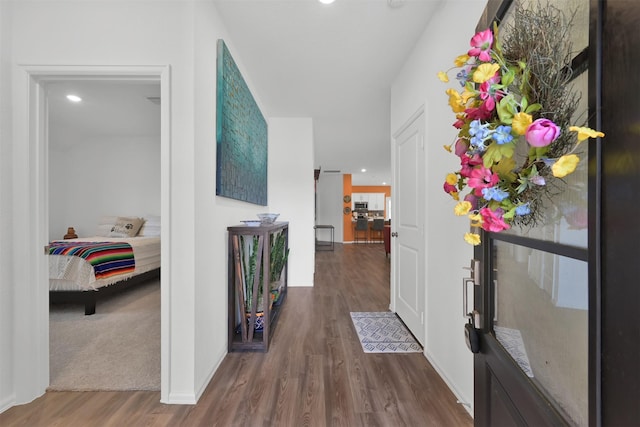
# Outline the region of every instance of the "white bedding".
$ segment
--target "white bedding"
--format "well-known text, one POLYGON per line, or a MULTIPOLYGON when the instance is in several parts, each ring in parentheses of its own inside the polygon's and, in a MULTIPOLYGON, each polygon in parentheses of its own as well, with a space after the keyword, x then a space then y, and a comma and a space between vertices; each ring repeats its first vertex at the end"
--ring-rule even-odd
POLYGON ((66 242, 127 242, 132 246, 135 260, 135 269, 133 273, 124 274, 104 279, 96 280, 92 266, 85 260, 77 256, 49 255, 49 282, 51 291, 78 291, 97 290, 101 287, 107 286, 149 271, 159 268, 161 264, 160 247, 160 237, 140 237, 126 238, 104 237, 87 237, 74 239, 64 240, 66 242))

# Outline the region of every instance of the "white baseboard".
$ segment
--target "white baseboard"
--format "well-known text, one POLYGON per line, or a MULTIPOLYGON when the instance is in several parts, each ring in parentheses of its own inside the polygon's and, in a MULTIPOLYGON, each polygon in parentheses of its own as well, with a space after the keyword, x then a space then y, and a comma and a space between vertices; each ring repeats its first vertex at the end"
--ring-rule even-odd
POLYGON ((2 413, 7 410, 14 406, 15 406, 15 394, 11 394, 11 395, 0 401, 0 413, 2 413))
POLYGON ((198 390, 196 394, 196 401, 200 399, 206 388, 217 371, 225 357, 226 357, 227 353, 226 349, 223 349, 218 355, 217 360, 207 376, 206 380, 202 384, 198 390))
POLYGON ((423 353, 425 357, 443 380, 452 392, 456 398, 459 404, 469 413, 472 418, 474 418, 474 402, 465 402, 463 397, 457 388, 448 377, 444 372, 438 365, 430 354, 425 349, 424 353, 423 353))

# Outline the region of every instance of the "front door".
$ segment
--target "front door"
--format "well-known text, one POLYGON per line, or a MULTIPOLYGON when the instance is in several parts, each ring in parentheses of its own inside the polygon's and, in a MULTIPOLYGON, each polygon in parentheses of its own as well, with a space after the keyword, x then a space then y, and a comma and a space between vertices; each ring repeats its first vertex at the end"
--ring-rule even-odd
POLYGON ((419 342, 423 345, 425 336, 424 313, 425 302, 424 263, 424 188, 424 112, 419 112, 410 119, 405 127, 395 136, 394 151, 395 155, 394 176, 394 213, 392 219, 392 236, 393 248, 391 252, 393 261, 394 305, 396 312, 419 342))
MULTIPOLYGON (((481 426, 524 425, 588 425, 593 418, 594 404, 593 383, 596 374, 592 365, 595 345, 590 339, 590 327, 594 314, 593 301, 590 297, 589 234, 589 190, 587 142, 579 153, 581 159, 577 170, 565 178, 566 186, 546 200, 539 225, 531 227, 517 227, 498 233, 483 233, 481 246, 476 247, 475 256, 481 262, 480 283, 476 288, 475 309, 480 313, 481 349, 474 357, 475 405, 475 424, 481 426)), ((589 0, 574 0, 553 5, 568 9, 564 12, 569 15, 575 10, 571 36, 578 54, 572 64, 575 71, 573 87, 583 95, 577 111, 583 115, 594 108, 589 103, 589 73, 595 69, 588 61, 587 52, 595 57, 588 49, 589 31, 589 0)), ((502 28, 508 28, 514 13, 509 1, 500 2, 490 1, 487 9, 496 11, 502 28)), ((487 28, 487 23, 480 23, 478 30, 487 28)))

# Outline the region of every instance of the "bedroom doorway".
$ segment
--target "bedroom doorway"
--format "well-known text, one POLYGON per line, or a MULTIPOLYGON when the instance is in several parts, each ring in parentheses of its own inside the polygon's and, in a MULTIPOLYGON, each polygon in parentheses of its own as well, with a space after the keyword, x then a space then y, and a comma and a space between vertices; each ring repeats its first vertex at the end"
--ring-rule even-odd
MULTIPOLYGON (((124 261, 121 274, 103 279, 82 274, 78 257, 50 255, 50 265, 61 267, 50 273, 49 349, 50 375, 49 390, 160 390, 160 297, 161 285, 158 274, 151 274, 150 278, 137 283, 138 274, 160 267, 160 230, 159 223, 161 203, 161 150, 160 81, 153 81, 64 79, 46 82, 49 195, 49 242, 64 239, 64 244, 87 245, 87 241, 97 242, 114 241, 119 245, 130 245, 135 256, 124 261), (114 227, 106 225, 119 217, 146 219, 142 228, 123 235, 110 231, 114 227), (87 317, 82 303, 63 303, 71 298, 88 294, 97 300, 97 312, 87 317), (117 278, 136 274, 135 278, 124 281, 117 278)), ((105 254, 114 249, 110 244, 101 246, 105 254)), ((131 221, 137 228, 142 221, 131 221)))
MULTIPOLYGON (((164 320, 168 314, 170 287, 169 231, 170 197, 169 187, 170 181, 170 108, 169 66, 111 66, 107 67, 81 66, 23 66, 29 89, 28 109, 29 113, 29 134, 24 136, 29 142, 28 147, 34 155, 24 156, 29 159, 27 169, 35 172, 29 174, 30 190, 29 204, 35 208, 30 210, 24 221, 32 232, 30 243, 40 247, 50 240, 50 235, 60 240, 72 224, 66 224, 61 236, 55 225, 49 226, 51 202, 50 182, 57 179, 49 169, 49 156, 55 157, 49 146, 50 127, 47 118, 53 107, 48 89, 58 82, 108 82, 135 85, 145 83, 154 85, 160 89, 160 122, 158 151, 155 159, 159 171, 159 215, 166 226, 161 231, 163 243, 161 253, 160 319, 156 326, 160 331, 160 349, 156 356, 160 361, 160 379, 161 401, 167 401, 169 393, 167 385, 170 374, 169 358, 171 342, 170 337, 170 324, 164 320)), ((48 284, 48 262, 46 256, 37 259, 32 270, 34 275, 42 285, 29 290, 37 314, 34 325, 37 332, 27 346, 37 364, 31 368, 34 374, 33 391, 43 393, 49 384, 49 337, 48 284)), ((102 176, 92 181, 105 183, 109 177, 102 176)), ((72 196, 82 201, 85 196, 72 192, 72 196)), ((105 158, 92 159, 95 163, 106 162, 105 158)), ((158 102, 159 99, 148 99, 147 102, 158 102)), ((69 168, 76 169, 77 164, 70 164, 69 168)), ((18 152, 19 157, 24 153, 18 152)))

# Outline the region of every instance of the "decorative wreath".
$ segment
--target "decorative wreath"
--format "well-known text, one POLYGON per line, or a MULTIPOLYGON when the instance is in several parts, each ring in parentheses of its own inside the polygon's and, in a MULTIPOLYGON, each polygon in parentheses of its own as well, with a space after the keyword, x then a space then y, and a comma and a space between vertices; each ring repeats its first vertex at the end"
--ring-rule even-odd
MULTIPOLYGON (((479 32, 471 38, 469 51, 455 59, 453 69, 460 69, 456 76, 462 90, 448 89, 449 103, 457 119, 453 126, 460 130, 454 142, 444 148, 459 157, 460 169, 446 176, 444 191, 458 201, 453 213, 470 218, 472 231, 464 235, 465 242, 474 245, 480 244, 479 228, 492 232, 500 232, 514 225, 536 226, 542 219, 543 198, 562 190, 563 179, 577 168, 580 158, 575 152, 580 142, 590 138, 604 137, 603 133, 589 128, 570 125, 580 98, 572 88, 572 46, 566 35, 571 22, 566 20, 562 11, 550 5, 526 11, 519 3, 514 10, 514 23, 501 42, 498 38, 498 24, 479 32)), ((437 75, 442 82, 449 82, 448 72, 441 72, 437 75)))

